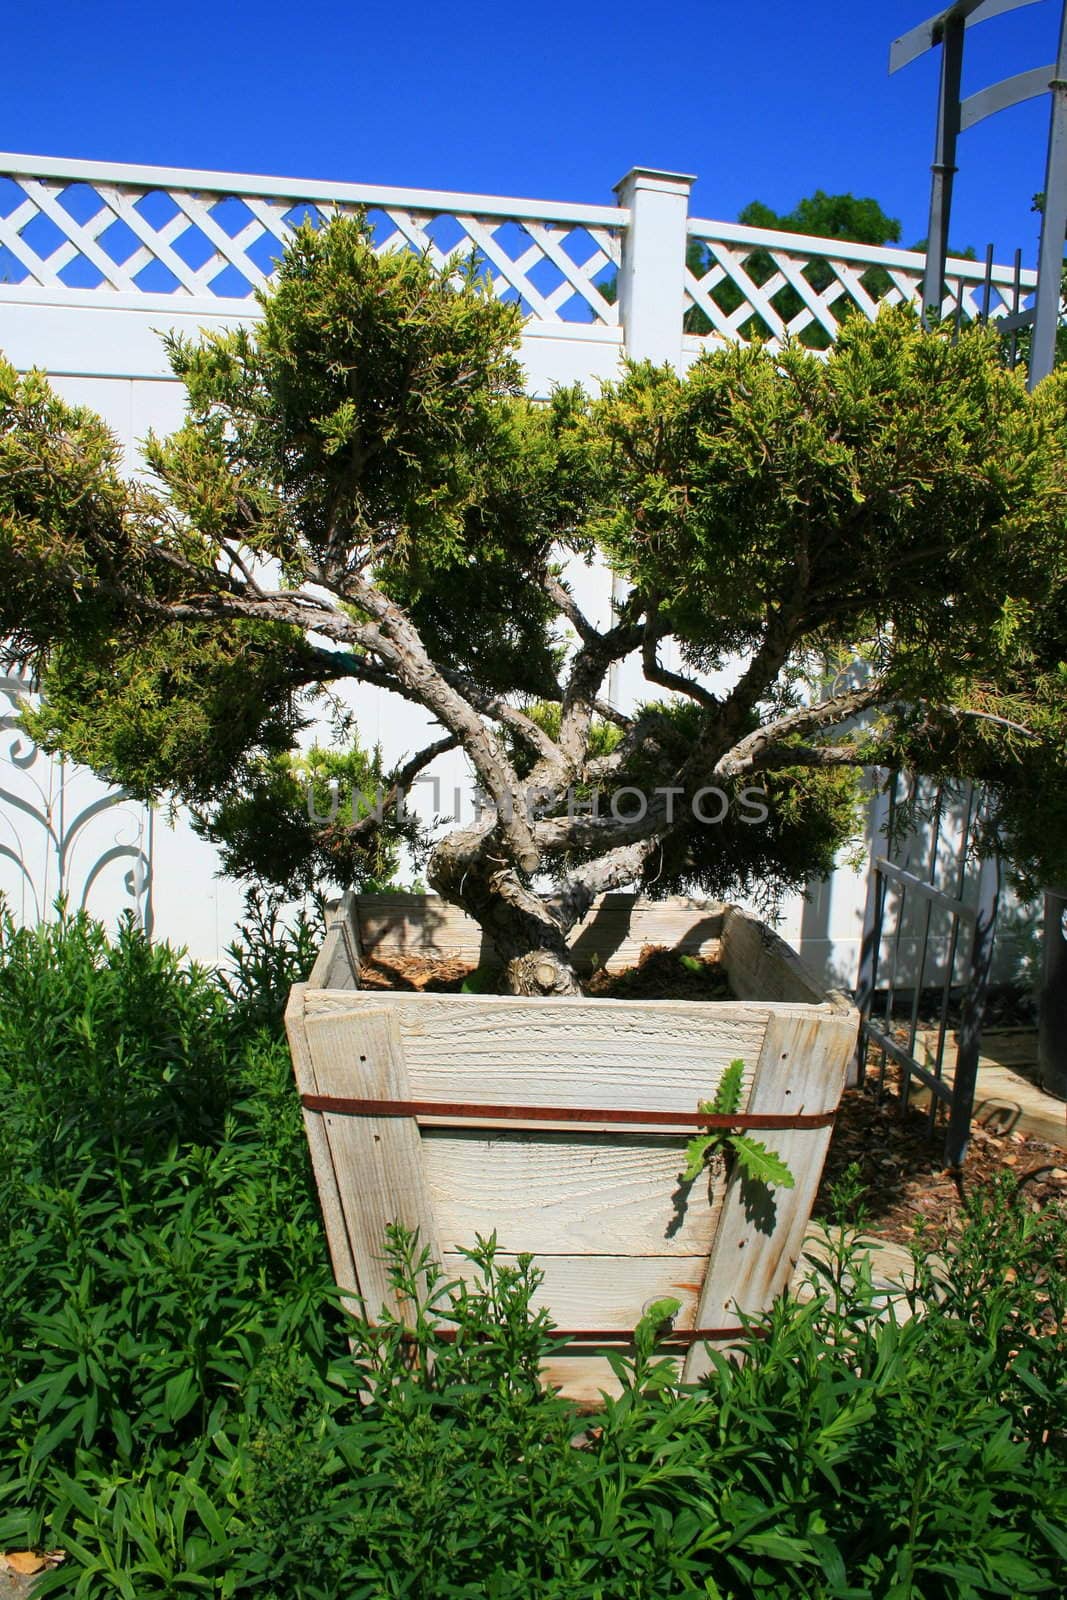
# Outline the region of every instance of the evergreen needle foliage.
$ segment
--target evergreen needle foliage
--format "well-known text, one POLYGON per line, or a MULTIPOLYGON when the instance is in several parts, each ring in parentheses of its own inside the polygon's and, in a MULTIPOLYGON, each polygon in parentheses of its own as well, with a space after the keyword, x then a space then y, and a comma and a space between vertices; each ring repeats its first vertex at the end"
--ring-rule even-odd
POLYGON ((1067 669, 1063 642, 1067 625, 1067 376, 1058 371, 1033 394, 1002 364, 996 334, 980 327, 924 332, 904 309, 844 321, 831 350, 707 349, 685 374, 632 362, 595 398, 573 388, 537 405, 522 394, 519 310, 496 300, 476 271, 402 252, 376 254, 366 224, 351 216, 298 231, 249 328, 166 342, 189 399, 187 421, 172 437, 147 441, 152 480, 122 478, 117 443, 98 419, 0 362, 0 632, 40 676, 45 701, 29 720, 35 737, 143 795, 169 794, 189 804, 233 871, 289 889, 380 880, 391 869, 402 809, 366 810, 352 792, 378 783, 394 798, 447 749, 460 748, 488 801, 479 821, 436 840, 426 878, 488 931, 515 991, 575 992, 572 932, 597 893, 637 882, 652 893, 777 894, 826 872, 856 829, 862 769, 905 765, 950 781, 978 779, 992 795, 982 846, 1003 848, 1031 883, 1067 875, 1067 669), (344 683, 380 688, 423 707, 441 736, 387 771, 333 695, 344 683), (594 627, 567 584, 568 565, 597 559, 625 578, 629 593, 609 628, 594 627), (631 716, 605 704, 602 689, 614 664, 632 658, 645 677, 646 703, 631 716), (301 730, 325 706, 338 722, 335 750, 303 752, 301 730), (728 802, 718 824, 702 820, 697 798, 713 785, 728 802), (301 800, 334 784, 341 802, 324 813, 301 800))

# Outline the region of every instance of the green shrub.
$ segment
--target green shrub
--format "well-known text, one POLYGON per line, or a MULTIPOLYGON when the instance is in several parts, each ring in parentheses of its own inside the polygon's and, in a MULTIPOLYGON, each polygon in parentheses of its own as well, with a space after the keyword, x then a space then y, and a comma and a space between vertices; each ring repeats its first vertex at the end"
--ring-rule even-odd
POLYGON ((393 1232, 390 1270, 419 1311, 413 1331, 350 1319, 336 1307, 295 1093, 275 1018, 287 981, 310 955, 310 933, 281 934, 270 911, 251 930, 226 983, 124 929, 113 944, 83 917, 31 934, 5 924, 0 939, 0 1211, 7 1269, 0 1305, 0 1545, 60 1546, 69 1553, 38 1592, 90 1600, 204 1596, 282 1600, 696 1600, 943 1600, 1062 1595, 1067 1570, 1067 1230, 1062 1218, 1035 1216, 1013 1203, 1009 1186, 974 1197, 965 1226, 935 1271, 920 1247, 910 1303, 894 1309, 872 1283, 863 1248, 836 1232, 807 1302, 783 1301, 750 1331, 742 1360, 720 1354, 703 1385, 680 1391, 648 1325, 615 1364, 623 1392, 592 1419, 538 1385, 538 1363, 552 1344, 547 1318, 531 1309, 539 1275, 529 1259, 503 1266, 493 1240, 476 1243, 466 1286, 447 1285, 410 1236, 393 1232))
POLYGON ((232 1515, 225 1484, 263 1394, 286 1378, 317 1392, 330 1359, 346 1349, 341 1316, 330 1304, 331 1282, 288 1057, 280 1035, 259 1029, 239 971, 229 986, 125 925, 113 943, 85 916, 64 916, 49 928, 16 930, 7 919, 0 929, 0 1218, 7 1270, 0 1305, 0 1539, 16 1543, 61 1543, 75 1561, 57 1575, 61 1591, 78 1577, 84 1594, 166 1594, 179 1573, 214 1548, 232 1515))

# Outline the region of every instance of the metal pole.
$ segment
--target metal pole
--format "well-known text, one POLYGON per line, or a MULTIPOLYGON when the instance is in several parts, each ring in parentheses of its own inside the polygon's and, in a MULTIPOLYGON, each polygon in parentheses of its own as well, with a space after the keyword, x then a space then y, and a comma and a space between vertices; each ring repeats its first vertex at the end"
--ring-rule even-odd
POLYGON ((992 289, 992 279, 994 259, 994 246, 991 242, 987 247, 985 262, 985 273, 983 282, 981 320, 983 324, 987 324, 989 319, 992 289))
MULTIPOLYGON (((908 1054, 914 1056, 928 955, 933 903, 930 899, 924 897, 923 931, 918 965, 914 987, 912 1009, 909 1028, 908 1054)), ((936 793, 930 853, 925 880, 933 887, 936 883, 941 834, 944 797, 944 785, 939 783, 936 793)))
MULTIPOLYGON (((886 880, 875 864, 877 841, 877 826, 872 828, 872 857, 855 1002, 862 1018, 855 1060, 857 1084, 864 1085, 867 1076, 868 1042, 863 1026, 872 1016, 876 998, 887 888, 886 880)), ((886 831, 886 851, 891 855, 899 773, 893 771, 887 781, 889 797, 886 831)), ((880 1101, 884 1088, 886 1054, 882 1051, 878 1095, 880 1101)))
POLYGON ((969 980, 963 1002, 949 1122, 945 1148, 946 1164, 955 1171, 962 1166, 968 1146, 977 1080, 983 1016, 991 962, 999 896, 1000 869, 997 857, 986 857, 982 862, 978 887, 978 900, 971 953, 969 980))
POLYGON ((1052 99, 1044 207, 1038 265, 1038 283, 1028 382, 1031 389, 1052 371, 1055 360, 1057 327, 1059 323, 1065 235, 1067 231, 1067 6, 1066 2, 1061 18, 1059 46, 1054 77, 1050 85, 1052 99))
MULTIPOLYGON (((1022 253, 1021 248, 1016 248, 1014 255, 1012 308, 1012 316, 1016 318, 1020 310, 1021 294, 1021 271, 1022 253)), ((1009 366, 1014 370, 1018 361, 1018 330, 1013 320, 1010 334, 1009 349, 1009 366)))
MULTIPOLYGON (((951 917, 951 935, 944 973, 936 1055, 933 1071, 938 1083, 943 1079, 944 1058, 953 983, 962 918, 957 913, 951 917)), ((954 894, 957 901, 962 901, 966 884, 968 854, 977 796, 973 783, 969 788, 957 861, 957 874, 954 894)), ((940 1101, 934 1094, 931 1098, 929 1117, 929 1133, 933 1137, 940 1101)))
POLYGON ((923 287, 923 325, 928 326, 940 313, 943 297, 953 185, 956 170, 956 150, 960 124, 960 92, 964 37, 966 22, 963 16, 947 16, 943 24, 940 84, 925 271, 923 287))
POLYGON ((857 1040, 857 1048, 848 1082, 861 1086, 865 1083, 868 1057, 868 1044, 863 1025, 869 1021, 873 1006, 883 922, 885 895, 885 880, 877 868, 873 866, 869 880, 867 905, 865 914, 859 974, 856 995, 861 1024, 857 1040))
POLYGON ((1040 1085, 1049 1093, 1067 1100, 1067 948, 1067 890, 1062 886, 1045 890, 1043 972, 1043 983, 1040 997, 1038 1058, 1040 1085))

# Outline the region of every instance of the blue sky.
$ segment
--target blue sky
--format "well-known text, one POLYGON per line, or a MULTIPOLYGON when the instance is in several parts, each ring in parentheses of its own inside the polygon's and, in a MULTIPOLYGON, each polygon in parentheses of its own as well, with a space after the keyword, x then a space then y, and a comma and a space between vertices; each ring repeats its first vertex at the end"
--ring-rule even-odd
MULTIPOLYGON (((902 222, 905 244, 925 236, 937 66, 930 55, 891 79, 886 75, 889 42, 928 14, 932 0, 892 0, 888 3, 754 3, 566 4, 559 0, 459 7, 417 0, 281 3, 188 0, 179 8, 83 0, 9 10, 3 26, 8 66, 0 117, 0 148, 21 152, 610 203, 612 185, 635 163, 695 173, 694 214, 729 219, 753 197, 784 210, 815 188, 873 195, 902 222)), ((979 250, 992 240, 1001 260, 1020 244, 1029 263, 1036 255, 1037 225, 1030 198, 1043 185, 1048 99, 1004 113, 962 137, 952 241, 979 250)), ((1061 0, 1042 0, 968 31, 964 91, 1054 58, 1061 0)))

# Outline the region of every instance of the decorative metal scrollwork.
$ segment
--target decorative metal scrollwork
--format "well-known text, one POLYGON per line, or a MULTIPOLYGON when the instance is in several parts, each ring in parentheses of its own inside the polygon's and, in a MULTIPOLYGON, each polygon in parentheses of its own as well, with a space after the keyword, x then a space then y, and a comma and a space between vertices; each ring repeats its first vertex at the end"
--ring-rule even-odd
POLYGON ((60 898, 74 909, 86 909, 110 924, 122 911, 132 911, 139 926, 152 934, 152 811, 124 790, 106 788, 87 769, 42 751, 22 728, 19 715, 22 704, 35 693, 34 680, 16 673, 0 676, 0 888, 18 922, 35 924, 49 917, 60 898))

